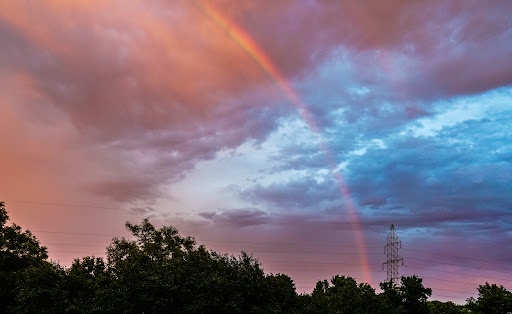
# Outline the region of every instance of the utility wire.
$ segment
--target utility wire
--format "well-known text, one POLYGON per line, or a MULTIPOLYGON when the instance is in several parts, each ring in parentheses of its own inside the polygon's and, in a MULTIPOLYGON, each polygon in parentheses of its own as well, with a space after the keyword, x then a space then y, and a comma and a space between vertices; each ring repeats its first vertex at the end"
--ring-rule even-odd
MULTIPOLYGON (((3 202, 24 203, 29 204, 48 205, 52 205, 68 207, 72 207, 91 208, 98 209, 121 210, 130 210, 126 208, 114 207, 110 207, 90 205, 82 205, 59 203, 48 202, 34 201, 10 200, 6 200, 3 202)), ((316 219, 302 218, 288 218, 290 217, 280 218, 272 217, 273 220, 287 220, 294 221, 315 222, 319 222, 338 225, 353 225, 353 223, 349 221, 333 221, 316 219)), ((174 213, 175 216, 196 216, 206 219, 208 218, 203 217, 198 213, 174 213)), ((284 216, 284 215, 276 213, 267 213, 268 216, 284 216)), ((380 225, 380 223, 376 222, 368 222, 364 225, 380 225)))
POLYGON ((512 272, 506 271, 498 271, 486 268, 477 267, 473 266, 461 265, 462 264, 444 262, 433 260, 432 260, 417 258, 409 256, 402 256, 405 258, 417 260, 424 261, 441 264, 453 266, 469 268, 483 270, 496 272, 501 273, 512 274, 512 272))
POLYGON ((507 281, 512 282, 512 279, 507 279, 494 277, 477 275, 464 273, 449 271, 433 269, 429 268, 424 268, 415 266, 411 266, 405 265, 407 266, 402 266, 404 267, 413 268, 431 271, 448 273, 466 276, 476 277, 480 278, 485 277, 483 278, 491 279, 507 281))
POLYGON ((441 253, 436 253, 428 251, 424 251, 415 249, 401 248, 402 250, 418 252, 435 255, 450 257, 463 259, 468 260, 472 260, 486 263, 499 264, 506 265, 510 265, 510 263, 503 263, 486 260, 477 259, 469 257, 466 257, 458 255, 452 255, 441 253))
MULTIPOLYGON (((225 243, 247 244, 268 245, 279 245, 302 246, 327 247, 354 248, 381 248, 384 246, 365 246, 343 245, 319 244, 307 244, 284 242, 265 242, 243 241, 222 240, 200 239, 196 239, 196 241, 204 242, 225 243)), ((428 254, 438 255, 442 256, 458 258, 469 260, 473 260, 486 263, 509 265, 511 265, 507 263, 502 263, 491 261, 478 259, 456 255, 452 255, 441 253, 435 253, 435 252, 419 250, 415 249, 401 248, 403 250, 418 252, 428 254)), ((47 233, 70 234, 80 235, 95 236, 100 236, 119 237, 118 235, 108 234, 83 233, 67 232, 55 231, 35 230, 33 232, 47 233)))
MULTIPOLYGON (((329 252, 307 251, 280 251, 258 250, 247 250, 247 252, 254 253, 266 253, 289 254, 310 254, 333 255, 358 255, 361 253, 355 252, 329 252)), ((500 271, 487 268, 472 266, 464 265, 456 263, 452 263, 435 260, 424 259, 411 256, 404 256, 405 258, 422 261, 453 266, 483 270, 495 272, 497 273, 512 274, 512 272, 506 271, 500 271)), ((259 244, 278 245, 273 243, 258 242, 242 241, 233 241, 213 240, 209 240, 221 243, 259 244)), ((46 231, 36 231, 39 232, 60 233, 67 234, 72 234, 96 236, 106 236, 108 235, 99 234, 58 232, 46 231)), ((224 252, 237 253, 240 251, 234 250, 221 250, 224 252)), ((380 255, 381 253, 366 252, 366 254, 380 255)), ((339 246, 342 247, 346 247, 359 248, 356 246, 347 246, 339 246)), ((312 244, 308 246, 314 246, 323 247, 323 245, 314 245, 312 244)), ((51 244, 54 245, 65 245, 63 244, 51 244)), ((83 246, 93 246, 91 245, 80 245, 83 246)), ((413 251, 419 251, 418 249, 413 251)))
POLYGON ((126 210, 126 208, 114 207, 110 207, 94 205, 90 205, 70 204, 60 203, 46 202, 32 201, 12 200, 6 200, 5 203, 11 202, 16 203, 34 204, 43 205, 50 205, 68 207, 92 208, 99 209, 120 210, 126 210))

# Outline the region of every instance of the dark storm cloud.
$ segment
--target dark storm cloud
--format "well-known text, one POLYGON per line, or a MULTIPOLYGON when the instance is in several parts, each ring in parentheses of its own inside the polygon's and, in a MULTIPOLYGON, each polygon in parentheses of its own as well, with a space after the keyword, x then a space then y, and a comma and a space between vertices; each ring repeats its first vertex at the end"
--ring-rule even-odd
MULTIPOLYGON (((352 157, 344 173, 352 197, 358 206, 362 225, 398 224, 404 228, 460 228, 477 231, 510 231, 512 200, 512 152, 508 144, 512 137, 510 124, 512 112, 497 114, 490 119, 468 120, 443 129, 435 136, 397 136, 386 139, 386 147, 371 147, 362 155, 352 157)), ((288 182, 271 184, 267 186, 256 185, 241 192, 242 197, 267 208, 279 208, 310 212, 341 213, 345 211, 340 193, 329 174, 325 174, 325 181, 318 181, 311 176, 292 179, 288 182)))
POLYGON ((475 120, 462 122, 452 127, 445 128, 435 137, 403 137, 387 142, 388 147, 384 149, 371 149, 364 155, 351 161, 347 178, 353 192, 358 198, 374 191, 387 196, 387 205, 400 206, 414 213, 433 210, 465 211, 471 218, 471 212, 483 210, 506 213, 512 205, 512 201, 509 196, 511 192, 512 169, 507 144, 510 140, 509 113, 494 120, 475 120))
MULTIPOLYGON (((235 18, 253 34, 284 72, 292 76, 308 74, 304 72, 330 54, 335 47, 346 46, 356 54, 370 51, 378 66, 386 70, 388 83, 401 87, 396 91, 406 98, 430 98, 480 92, 512 83, 512 69, 500 65, 507 61, 512 51, 511 29, 512 25, 508 13, 512 8, 509 1, 497 1, 491 5, 478 1, 412 1, 392 0, 384 4, 379 1, 312 1, 305 4, 292 1, 282 2, 278 5, 249 5, 244 9, 231 12, 235 18), (290 56, 290 46, 294 53, 290 56)), ((368 67, 368 59, 360 67, 361 79, 368 82, 375 81, 375 67, 368 67)), ((232 4, 230 0, 221 2, 228 12, 232 4)))

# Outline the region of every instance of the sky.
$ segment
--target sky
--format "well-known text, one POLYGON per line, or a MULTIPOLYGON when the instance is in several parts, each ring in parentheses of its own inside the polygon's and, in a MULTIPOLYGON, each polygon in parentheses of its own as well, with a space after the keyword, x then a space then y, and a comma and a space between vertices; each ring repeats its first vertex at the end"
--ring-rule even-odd
POLYGON ((393 0, 385 1, 278 1, 72 1, 0 1, 0 200, 5 201, 11 221, 31 230, 48 249, 50 258, 68 267, 74 258, 90 255, 102 257, 113 236, 128 236, 123 224, 149 218, 156 226, 171 225, 211 249, 232 254, 245 250, 259 259, 266 273, 286 273, 294 280, 298 292, 311 292, 318 280, 330 279, 335 274, 351 276, 376 288, 386 279, 384 246, 389 228, 393 223, 403 246, 398 252, 405 260, 400 275, 418 274, 433 291, 432 299, 464 303, 467 297, 477 296, 477 286, 488 281, 512 290, 512 112, 512 1, 452 0, 413 1, 393 0))

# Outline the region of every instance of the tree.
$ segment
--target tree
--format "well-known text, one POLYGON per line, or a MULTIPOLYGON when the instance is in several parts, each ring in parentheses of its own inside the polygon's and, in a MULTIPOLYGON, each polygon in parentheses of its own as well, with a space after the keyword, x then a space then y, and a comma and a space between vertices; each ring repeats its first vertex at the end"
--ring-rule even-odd
POLYGON ((4 202, 0 202, 0 299, 0 313, 5 312, 16 304, 16 294, 21 288, 20 284, 30 268, 49 267, 47 260, 48 257, 46 248, 40 245, 37 239, 31 232, 27 230, 23 232, 20 226, 15 224, 7 225, 9 219, 4 202))
POLYGON ((15 313, 51 313, 68 312, 69 306, 69 300, 65 286, 66 272, 60 265, 45 262, 35 267, 29 267, 23 270, 21 274, 18 278, 18 286, 16 290, 16 304, 9 309, 15 313))
POLYGON ((267 312, 276 313, 293 313, 298 311, 298 297, 296 291, 295 285, 290 277, 284 274, 278 274, 274 275, 270 274, 265 276, 263 291, 267 294, 265 303, 268 308, 267 312))
POLYGON ((184 268, 181 262, 186 261, 192 251, 196 250, 194 239, 181 237, 177 229, 170 227, 155 228, 146 218, 140 225, 126 223, 126 227, 136 239, 130 240, 123 238, 115 238, 112 243, 107 249, 107 261, 114 280, 112 287, 113 299, 113 306, 124 312, 175 312, 183 305, 181 296, 186 293, 185 287, 179 287, 177 279, 187 277, 183 274, 184 268))
POLYGON ((428 313, 429 309, 428 308, 427 301, 428 297, 432 295, 432 290, 429 288, 423 288, 422 279, 414 275, 412 276, 401 276, 401 285, 398 286, 391 282, 385 282, 380 284, 380 286, 383 291, 379 296, 381 301, 381 306, 386 313, 428 313))
POLYGON ((365 283, 358 284, 354 278, 336 275, 331 280, 331 286, 326 280, 317 282, 315 289, 313 291, 310 299, 303 299, 311 302, 306 305, 304 313, 375 313, 378 307, 378 301, 374 289, 369 285, 365 283))
POLYGON ((379 296, 380 303, 380 307, 384 313, 388 313, 399 314, 406 313, 404 306, 402 302, 402 298, 401 293, 398 286, 394 282, 390 281, 380 283, 380 286, 383 291, 379 296))
POLYGON ((170 227, 155 228, 147 219, 137 226, 127 222, 126 227, 136 239, 115 238, 107 250, 107 269, 112 280, 109 290, 111 307, 119 312, 163 312, 186 313, 272 313, 291 312, 296 303, 295 287, 289 277, 284 275, 265 275, 258 260, 244 252, 238 257, 230 256, 209 251, 203 246, 197 246, 192 238, 180 236, 176 228, 170 227))
POLYGON ((428 297, 432 295, 432 288, 424 288, 422 282, 422 278, 420 278, 415 275, 412 276, 402 276, 401 279, 402 284, 399 288, 400 294, 402 299, 402 303, 407 313, 428 313, 428 309, 427 302, 428 297))
POLYGON ((464 306, 458 305, 450 301, 447 302, 443 302, 435 300, 433 301, 429 301, 427 305, 428 305, 429 313, 434 314, 458 314, 467 313, 467 312, 464 308, 464 306))
POLYGON ((76 258, 71 267, 66 271, 65 282, 66 297, 69 302, 68 307, 68 311, 73 312, 89 313, 96 312, 115 312, 115 310, 111 305, 111 300, 115 297, 112 293, 112 286, 113 278, 107 267, 107 265, 102 258, 85 257, 81 260, 76 258))
MULTIPOLYGON (((125 223, 127 228, 132 234, 133 239, 115 238, 107 249, 107 260, 91 257, 76 260, 68 270, 49 262, 46 250, 28 230, 24 232, 15 224, 7 225, 8 217, 4 203, 0 201, 0 312, 47 313, 63 312, 84 313, 150 312, 165 313, 318 313, 430 313, 462 313, 463 308, 450 302, 426 301, 433 291, 423 286, 422 279, 416 276, 402 277, 400 287, 392 282, 381 283, 382 293, 377 296, 374 289, 366 283, 357 283, 353 277, 335 276, 329 281, 319 281, 311 294, 298 296, 291 278, 283 274, 265 274, 258 260, 245 252, 236 257, 209 251, 189 237, 182 237, 177 230, 171 226, 156 228, 147 219, 138 224, 125 223)), ((466 307, 475 313, 506 313, 512 311, 512 294, 501 286, 485 284, 478 288, 479 294, 478 300, 470 299, 466 307)))
POLYGON ((479 293, 478 297, 475 301, 473 298, 468 299, 467 306, 472 312, 485 314, 490 313, 494 313, 499 314, 504 313, 508 313, 512 312, 512 293, 505 289, 502 285, 498 286, 495 284, 490 284, 486 282, 485 285, 481 285, 477 288, 479 293))

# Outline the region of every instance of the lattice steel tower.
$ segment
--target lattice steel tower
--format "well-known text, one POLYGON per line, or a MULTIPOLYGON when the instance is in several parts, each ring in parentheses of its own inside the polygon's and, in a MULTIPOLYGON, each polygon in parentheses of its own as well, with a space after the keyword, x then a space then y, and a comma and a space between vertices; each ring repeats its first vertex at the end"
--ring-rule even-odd
POLYGON ((387 243, 384 248, 384 252, 387 256, 387 261, 383 265, 383 270, 385 264, 387 268, 387 281, 391 281, 395 284, 399 284, 399 274, 398 272, 399 262, 402 262, 403 267, 403 259, 398 254, 399 246, 401 249, 401 241, 399 241, 394 225, 392 224, 387 237, 387 243))

